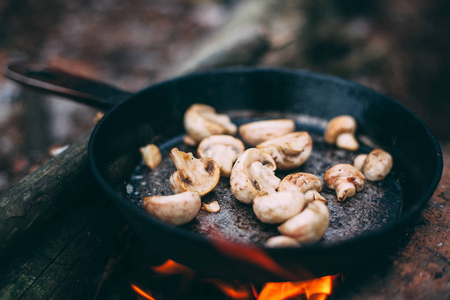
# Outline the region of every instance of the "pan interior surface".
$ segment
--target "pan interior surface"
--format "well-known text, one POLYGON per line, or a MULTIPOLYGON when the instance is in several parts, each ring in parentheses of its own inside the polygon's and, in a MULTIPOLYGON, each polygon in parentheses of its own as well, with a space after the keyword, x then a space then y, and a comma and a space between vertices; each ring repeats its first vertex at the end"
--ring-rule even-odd
MULTIPOLYGON (((379 182, 368 182, 364 190, 343 202, 338 202, 334 190, 323 187, 322 194, 328 201, 328 206, 330 213, 330 225, 323 239, 319 242, 324 244, 337 242, 360 235, 364 232, 377 229, 395 220, 399 215, 402 207, 403 195, 400 180, 394 170, 383 180, 379 182)), ((187 230, 197 232, 211 239, 222 239, 245 244, 263 244, 268 238, 279 234, 275 225, 261 223, 253 213, 252 206, 241 203, 234 198, 230 189, 229 178, 221 178, 219 183, 213 191, 202 198, 202 202, 207 203, 217 201, 222 209, 217 213, 211 213, 201 210, 195 219, 182 227, 187 230)), ((370 152, 371 147, 363 144, 358 151, 350 152, 325 143, 323 139, 323 133, 327 120, 299 114, 275 113, 266 113, 244 110, 234 110, 227 113, 237 125, 253 121, 269 119, 288 118, 293 119, 296 124, 296 131, 307 131, 313 139, 313 150, 309 159, 301 166, 295 169, 287 171, 277 171, 276 175, 281 179, 288 174, 299 172, 307 172, 315 175, 323 181, 323 176, 327 169, 338 163, 347 163, 352 164, 354 159, 358 154, 370 152)), ((141 208, 143 198, 152 195, 173 195, 169 182, 169 177, 176 169, 168 153, 174 147, 186 152, 196 153, 196 148, 184 145, 182 141, 182 135, 178 135, 159 145, 163 156, 163 162, 152 171, 141 162, 136 168, 130 178, 121 189, 126 198, 141 208)))

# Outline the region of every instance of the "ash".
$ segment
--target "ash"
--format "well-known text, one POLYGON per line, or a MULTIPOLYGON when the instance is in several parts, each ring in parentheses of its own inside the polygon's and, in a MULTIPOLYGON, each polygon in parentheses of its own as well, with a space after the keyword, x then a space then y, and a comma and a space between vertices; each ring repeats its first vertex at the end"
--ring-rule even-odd
MULTIPOLYGON (((382 182, 367 182, 364 190, 342 203, 337 201, 335 191, 324 187, 321 193, 328 201, 328 206, 330 213, 330 225, 323 238, 320 242, 325 244, 338 242, 381 227, 396 219, 400 213, 403 196, 398 176, 392 171, 382 182)), ((241 203, 234 198, 230 189, 229 178, 221 178, 215 189, 210 193, 201 198, 204 203, 218 201, 221 208, 218 213, 209 213, 201 210, 195 219, 182 227, 187 230, 194 231, 207 236, 212 239, 224 238, 234 242, 249 244, 253 243, 262 244, 271 236, 279 235, 276 225, 265 224, 259 221, 253 213, 252 206, 241 203)), ((142 164, 137 167, 126 187, 128 199, 141 208, 144 197, 152 195, 173 195, 169 182, 169 176, 177 170, 168 154, 173 147, 177 147, 182 151, 195 153, 195 148, 184 145, 179 137, 174 137, 171 143, 167 143, 161 149, 163 160, 157 168, 150 170, 142 164)), ((314 174, 322 180, 327 169, 338 163, 347 163, 352 164, 354 158, 361 153, 368 153, 371 149, 363 145, 359 151, 353 152, 345 151, 325 143, 323 139, 323 126, 317 126, 317 120, 312 123, 299 123, 303 118, 294 118, 297 123, 297 131, 308 131, 313 140, 313 152, 305 164, 296 169, 275 173, 281 179, 288 174, 298 172, 305 172, 314 174)), ((240 113, 233 120, 237 125, 261 119, 261 116, 256 117, 240 113)))

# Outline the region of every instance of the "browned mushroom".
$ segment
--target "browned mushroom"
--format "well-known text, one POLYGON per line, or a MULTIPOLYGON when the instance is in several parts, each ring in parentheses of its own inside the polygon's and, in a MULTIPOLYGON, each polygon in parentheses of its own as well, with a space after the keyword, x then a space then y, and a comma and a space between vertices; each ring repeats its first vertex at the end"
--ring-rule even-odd
POLYGON ((145 197, 143 201, 143 206, 145 211, 159 219, 174 225, 181 225, 190 222, 198 213, 200 209, 201 203, 200 195, 196 192, 186 192, 168 196, 155 196, 145 197))
POLYGON ((312 140, 310 136, 307 132, 304 131, 298 132, 291 133, 269 140, 257 145, 256 148, 261 149, 269 153, 275 160, 278 169, 285 170, 296 168, 300 166, 310 157, 312 150, 312 140))
POLYGON ((230 184, 231 190, 236 199, 244 203, 249 204, 253 203, 255 197, 264 195, 275 192, 280 182, 279 178, 275 176, 274 172, 276 168, 275 162, 270 155, 262 150, 254 148, 250 148, 240 155, 233 167, 230 178, 230 184))
POLYGON ((354 135, 356 130, 357 126, 356 120, 352 117, 347 115, 343 115, 334 118, 329 121, 324 134, 324 138, 326 143, 332 144, 336 144, 337 147, 351 151, 355 151, 359 148, 359 144, 354 135))
POLYGON ((300 213, 289 219, 278 227, 278 231, 283 235, 291 237, 295 239, 300 243, 310 243, 319 241, 324 235, 329 225, 330 219, 329 211, 325 203, 319 200, 315 200, 307 205, 307 207, 300 213))
POLYGON ((327 170, 324 176, 324 182, 327 187, 336 190, 337 197, 338 201, 345 201, 346 198, 353 196, 364 188, 366 180, 363 174, 353 166, 349 164, 339 164, 334 166, 327 170))
POLYGON ((296 173, 290 174, 283 178, 278 187, 278 191, 296 191, 304 194, 305 198, 308 203, 317 200, 323 201, 326 205, 327 201, 319 192, 322 190, 322 184, 319 178, 312 174, 300 172, 296 173))
POLYGON ((295 129, 295 124, 293 120, 289 119, 277 119, 275 120, 256 121, 244 124, 239 127, 239 132, 242 138, 246 144, 251 146, 255 146, 265 141, 293 132, 295 129))
POLYGON ((158 146, 157 146, 153 144, 149 144, 139 149, 142 157, 146 165, 151 169, 153 169, 161 163, 162 159, 162 157, 159 149, 158 146))
POLYGON ((202 196, 212 191, 217 184, 220 178, 220 169, 217 163, 211 158, 206 158, 196 159, 191 153, 187 153, 180 151, 176 148, 173 148, 170 154, 177 169, 177 171, 170 176, 170 183, 172 190, 176 193, 180 193, 188 191, 197 192, 202 196))
POLYGON ((203 104, 192 104, 187 110, 184 115, 184 127, 189 136, 198 143, 203 139, 211 135, 217 135, 224 134, 235 135, 237 131, 237 126, 233 124, 228 116, 223 114, 217 114, 213 107, 203 104))
POLYGON ((221 176, 226 177, 230 177, 231 171, 234 163, 239 156, 244 152, 245 148, 241 141, 231 136, 227 135, 212 135, 202 140, 198 147, 197 152, 198 156, 204 158, 209 157, 214 159, 218 163, 221 172, 221 176))
POLYGON ((253 210, 258 219, 263 223, 272 224, 276 224, 281 223, 301 212, 307 203, 302 193, 291 191, 283 191, 281 192, 273 193, 255 198, 253 204, 253 210))
POLYGON ((381 149, 373 149, 368 155, 364 154, 361 154, 356 157, 354 161, 354 166, 362 172, 365 176, 367 180, 372 181, 379 181, 385 178, 391 170, 393 165, 393 160, 391 155, 387 152, 381 149))

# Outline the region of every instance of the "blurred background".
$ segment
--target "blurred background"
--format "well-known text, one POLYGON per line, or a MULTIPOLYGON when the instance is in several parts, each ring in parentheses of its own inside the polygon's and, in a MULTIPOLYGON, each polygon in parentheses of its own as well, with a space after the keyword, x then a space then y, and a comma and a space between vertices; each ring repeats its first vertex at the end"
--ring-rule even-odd
MULTIPOLYGON (((419 116, 441 141, 450 139, 450 31, 450 2, 443 0, 401 0, 293 1, 247 0, 130 0, 126 1, 106 0, 59 1, 51 0, 30 1, 2 0, 0 4, 0 65, 2 69, 11 60, 24 60, 42 63, 114 85, 128 91, 136 91, 161 80, 177 75, 182 71, 170 72, 207 48, 220 53, 222 43, 246 43, 246 36, 241 36, 246 28, 255 28, 264 41, 264 47, 250 53, 245 60, 228 62, 223 65, 242 64, 297 68, 335 75, 358 82, 398 100, 419 116)), ((5 189, 49 158, 51 148, 70 144, 95 124, 94 120, 97 110, 67 100, 25 89, 0 75, 0 191, 5 189)))

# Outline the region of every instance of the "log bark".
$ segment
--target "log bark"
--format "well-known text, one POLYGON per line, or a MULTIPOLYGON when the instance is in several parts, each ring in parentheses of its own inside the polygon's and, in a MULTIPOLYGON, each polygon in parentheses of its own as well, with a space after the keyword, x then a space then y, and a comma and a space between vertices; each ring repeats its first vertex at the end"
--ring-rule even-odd
POLYGON ((98 187, 80 194, 77 202, 69 208, 61 211, 51 222, 46 223, 20 246, 15 248, 14 256, 0 260, 1 271, 0 276, 0 299, 89 299, 93 297, 97 286, 101 279, 109 257, 114 253, 119 253, 123 251, 122 244, 126 244, 130 236, 130 229, 126 226, 126 222, 115 207, 110 204, 98 187))
POLYGON ((270 49, 272 41, 280 28, 286 28, 288 23, 291 30, 295 30, 296 24, 292 24, 291 19, 285 17, 281 12, 291 5, 287 0, 249 0, 247 1, 241 1, 233 10, 233 12, 227 24, 206 38, 204 42, 193 48, 189 59, 180 61, 171 68, 162 74, 161 78, 169 78, 188 72, 235 66, 254 65, 270 49))
POLYGON ((94 179, 89 170, 87 159, 87 148, 90 132, 87 132, 65 151, 47 162, 35 171, 2 193, 0 197, 0 254, 4 251, 9 250, 32 233, 49 218, 75 200, 80 191, 94 184, 94 179))

